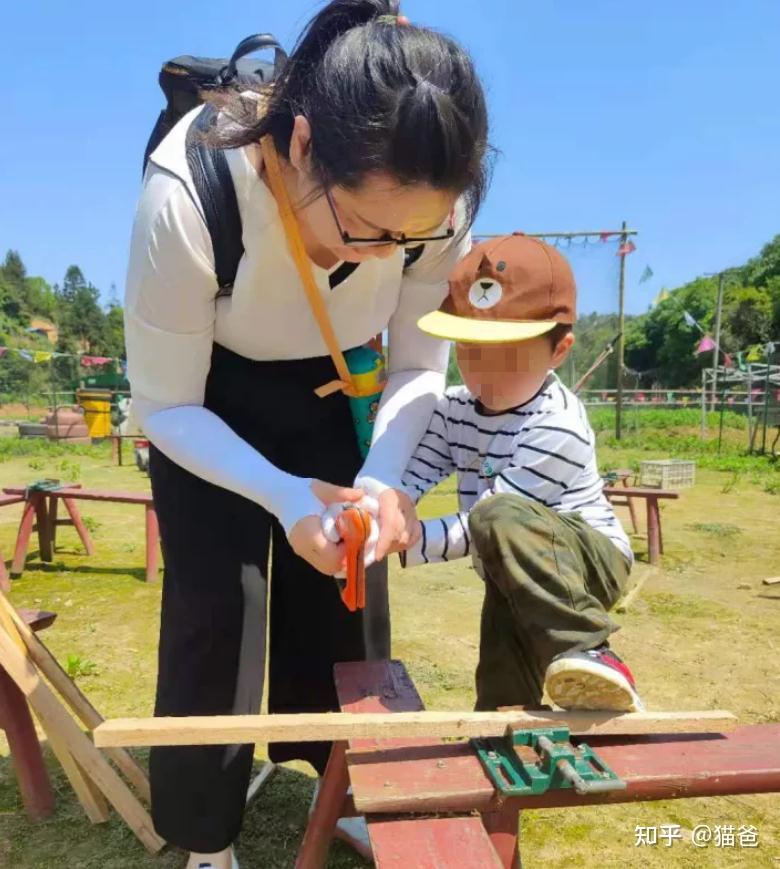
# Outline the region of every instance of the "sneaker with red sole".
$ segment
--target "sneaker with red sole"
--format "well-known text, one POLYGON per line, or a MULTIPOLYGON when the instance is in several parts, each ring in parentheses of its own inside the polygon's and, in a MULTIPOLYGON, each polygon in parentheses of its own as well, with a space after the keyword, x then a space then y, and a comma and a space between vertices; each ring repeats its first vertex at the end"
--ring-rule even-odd
POLYGON ((560 708, 568 710, 578 710, 629 712, 644 712, 644 706, 637 692, 634 678, 628 666, 608 646, 604 645, 595 649, 561 654, 555 657, 548 667, 545 676, 545 690, 549 698, 560 708))

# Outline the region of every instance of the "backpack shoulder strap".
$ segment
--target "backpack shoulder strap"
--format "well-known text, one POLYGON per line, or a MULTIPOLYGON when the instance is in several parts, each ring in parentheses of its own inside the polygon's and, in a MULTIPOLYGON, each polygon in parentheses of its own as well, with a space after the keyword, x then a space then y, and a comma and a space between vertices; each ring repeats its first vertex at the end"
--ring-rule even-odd
POLYGON ((219 287, 217 298, 231 294, 238 266, 244 251, 241 219, 233 181, 224 151, 220 149, 210 148, 203 142, 203 134, 212 122, 216 112, 213 106, 207 105, 199 114, 187 132, 186 143, 186 155, 189 169, 202 206, 207 228, 212 242, 217 282, 219 287))

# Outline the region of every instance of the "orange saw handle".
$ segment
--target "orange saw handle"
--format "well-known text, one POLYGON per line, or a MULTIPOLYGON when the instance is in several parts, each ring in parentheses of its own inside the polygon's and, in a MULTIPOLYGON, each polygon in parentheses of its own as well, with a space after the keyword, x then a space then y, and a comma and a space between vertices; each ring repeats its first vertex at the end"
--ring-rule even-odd
POLYGON ((357 507, 348 507, 335 518, 335 526, 346 547, 346 583, 340 592, 342 600, 350 612, 365 608, 365 568, 364 564, 365 546, 371 530, 371 515, 366 511, 357 507))

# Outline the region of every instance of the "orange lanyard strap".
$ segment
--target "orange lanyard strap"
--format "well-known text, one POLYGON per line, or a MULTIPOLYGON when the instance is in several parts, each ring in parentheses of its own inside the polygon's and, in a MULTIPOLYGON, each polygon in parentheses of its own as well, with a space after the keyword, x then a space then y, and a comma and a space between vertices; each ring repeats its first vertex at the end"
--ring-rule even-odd
POLYGON ((281 172, 279 158, 271 137, 267 135, 261 139, 261 150, 271 189, 278 206, 288 246, 296 266, 311 308, 323 338, 336 368, 339 378, 316 389, 315 393, 321 398, 340 390, 351 396, 356 394, 352 378, 341 350, 313 274, 311 263, 304 246, 300 231, 281 172))
POLYGON ((365 545, 371 531, 371 515, 366 511, 357 507, 349 507, 339 514, 335 521, 337 531, 346 545, 346 583, 341 592, 342 599, 349 611, 354 612, 365 607, 365 545))

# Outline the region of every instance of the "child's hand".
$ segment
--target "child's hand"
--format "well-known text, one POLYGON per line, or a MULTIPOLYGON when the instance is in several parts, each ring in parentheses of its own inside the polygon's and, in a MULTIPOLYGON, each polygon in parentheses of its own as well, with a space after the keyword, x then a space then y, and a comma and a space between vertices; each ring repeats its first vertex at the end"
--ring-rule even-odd
MULTIPOLYGON (((365 495, 357 502, 350 502, 332 503, 323 513, 321 517, 322 531, 326 539, 333 543, 340 543, 341 539, 336 526, 336 517, 345 509, 352 507, 358 507, 370 514, 370 532, 365 544, 364 553, 364 566, 368 567, 376 561, 376 547, 379 537, 379 526, 377 522, 379 511, 379 505, 375 498, 365 495)), ((345 578, 345 570, 342 569, 339 573, 334 575, 338 578, 345 578)))
POLYGON ((404 551, 414 546, 421 536, 421 526, 416 514, 415 506, 411 499, 406 493, 396 489, 387 489, 379 495, 379 522, 380 534, 376 549, 376 559, 380 560, 390 553, 404 551))

